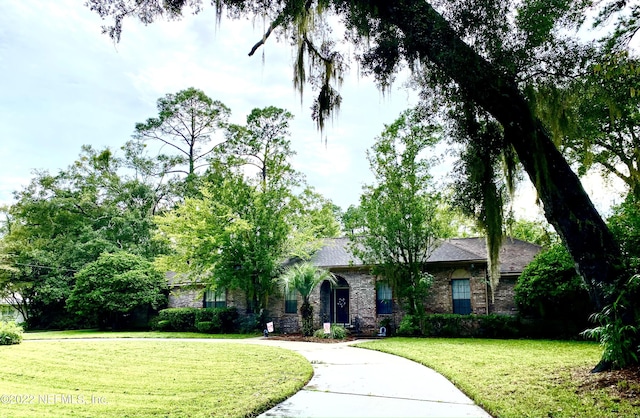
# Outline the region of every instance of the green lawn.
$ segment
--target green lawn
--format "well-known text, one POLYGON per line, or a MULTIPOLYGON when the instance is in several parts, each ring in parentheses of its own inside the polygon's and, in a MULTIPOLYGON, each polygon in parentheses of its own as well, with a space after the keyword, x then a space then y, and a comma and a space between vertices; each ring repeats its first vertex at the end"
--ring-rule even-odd
POLYGON ((278 348, 242 344, 168 340, 93 340, 26 341, 19 345, 0 346, 0 416, 15 417, 158 417, 252 416, 267 409, 299 390, 312 376, 312 367, 301 355, 278 348))
POLYGON ((218 339, 241 339, 255 337, 262 334, 209 334, 193 332, 170 332, 148 331, 122 332, 118 332, 91 330, 67 330, 63 331, 26 332, 23 336, 23 340, 62 339, 95 338, 195 338, 218 339))
POLYGON ((499 417, 623 417, 640 416, 640 402, 637 397, 633 399, 619 398, 606 388, 598 389, 586 389, 582 384, 589 376, 589 371, 599 360, 602 351, 598 344, 585 342, 515 340, 441 339, 421 339, 394 338, 358 344, 358 346, 390 353, 414 360, 438 371, 450 380, 490 414, 499 417))

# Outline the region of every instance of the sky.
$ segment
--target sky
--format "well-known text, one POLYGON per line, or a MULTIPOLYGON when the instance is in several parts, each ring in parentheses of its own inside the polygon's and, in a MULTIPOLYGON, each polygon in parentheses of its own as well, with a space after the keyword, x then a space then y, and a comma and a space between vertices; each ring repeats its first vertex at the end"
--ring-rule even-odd
MULTIPOLYGON (((98 149, 109 147, 116 150, 131 138, 135 124, 157 115, 156 102, 159 97, 191 87, 201 89, 211 98, 222 102, 232 110, 231 122, 242 124, 252 109, 274 105, 288 110, 296 116, 291 125, 291 141, 296 154, 293 164, 316 190, 344 209, 358 202, 363 184, 373 183, 364 151, 373 145, 376 136, 404 110, 417 103, 417 94, 405 89, 400 76, 390 92, 382 94, 371 79, 358 74, 357 64, 353 63, 341 89, 343 100, 340 112, 321 136, 310 116, 311 94, 309 87, 301 99, 292 84, 292 50, 288 45, 272 39, 252 58, 247 53, 264 32, 263 22, 224 20, 217 26, 214 10, 209 6, 197 16, 187 15, 180 21, 161 21, 145 26, 132 19, 126 20, 121 41, 116 44, 100 31, 103 21, 79 0, 10 0, 0 2, 0 205, 12 203, 12 193, 28 184, 34 170, 48 170, 53 173, 70 165, 77 157, 83 144, 89 144, 98 149)), ((617 199, 595 175, 585 185, 600 211, 605 211, 617 199)), ((516 210, 521 216, 534 217, 539 215, 532 187, 526 183, 520 189, 516 210)), ((436 173, 440 178, 448 172, 445 166, 436 173)))

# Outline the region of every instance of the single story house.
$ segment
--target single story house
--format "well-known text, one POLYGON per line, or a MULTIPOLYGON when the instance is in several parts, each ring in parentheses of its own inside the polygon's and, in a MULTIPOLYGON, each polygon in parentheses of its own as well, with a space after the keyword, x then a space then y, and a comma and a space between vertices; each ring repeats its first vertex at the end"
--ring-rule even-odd
MULTIPOLYGON (((424 302, 426 312, 433 313, 486 314, 490 313, 512 315, 516 313, 514 298, 514 286, 518 277, 540 250, 539 246, 516 239, 506 238, 500 252, 500 281, 492 299, 488 283, 486 242, 484 238, 458 238, 444 240, 430 256, 424 269, 435 277, 428 298, 424 302)), ((333 286, 327 281, 316 287, 310 298, 313 307, 316 324, 319 329, 324 321, 357 328, 364 333, 374 333, 384 321, 397 325, 401 319, 403 312, 390 287, 384 280, 371 274, 371 266, 366 265, 349 251, 349 238, 325 239, 324 246, 312 257, 312 263, 333 273, 338 283, 333 286)), ((234 290, 212 292, 176 281, 176 277, 170 276, 171 290, 169 297, 169 307, 207 307, 236 306, 241 314, 246 310, 246 304, 242 291, 234 290)), ((296 291, 286 295, 271 297, 267 313, 277 332, 296 332, 300 330, 301 318, 299 310, 302 300, 296 291)))
POLYGON ((24 318, 22 314, 12 305, 10 299, 0 298, 0 321, 21 323, 24 322, 24 318))

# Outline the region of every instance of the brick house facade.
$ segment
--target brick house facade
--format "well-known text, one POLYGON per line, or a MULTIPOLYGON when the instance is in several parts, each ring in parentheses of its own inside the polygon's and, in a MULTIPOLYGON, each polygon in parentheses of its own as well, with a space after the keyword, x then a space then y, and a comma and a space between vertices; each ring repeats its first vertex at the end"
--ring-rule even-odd
MULTIPOLYGON (((492 299, 488 283, 486 247, 484 238, 462 238, 443 241, 430 257, 424 269, 435 277, 428 297, 424 302, 425 310, 430 313, 486 314, 490 313, 511 315, 516 313, 513 290, 517 277, 540 250, 539 246, 515 239, 506 239, 500 251, 500 281, 492 299)), ((365 334, 374 334, 382 324, 387 323, 394 327, 398 325, 403 315, 402 308, 382 278, 375 277, 370 273, 371 269, 350 253, 348 238, 325 239, 325 244, 311 260, 314 265, 331 271, 337 279, 337 285, 331 286, 327 281, 316 287, 310 298, 314 311, 315 327, 320 328, 323 322, 344 324, 365 334)), ((299 311, 303 299, 298 295, 277 295, 269 299, 268 318, 273 321, 276 331, 285 333, 298 332, 302 321, 299 311)), ((169 307, 203 307, 213 296, 198 288, 178 283, 173 276, 170 280, 172 289, 169 298, 169 307)), ((236 306, 241 314, 246 311, 246 303, 242 292, 238 290, 229 290, 219 296, 227 306, 236 306)))

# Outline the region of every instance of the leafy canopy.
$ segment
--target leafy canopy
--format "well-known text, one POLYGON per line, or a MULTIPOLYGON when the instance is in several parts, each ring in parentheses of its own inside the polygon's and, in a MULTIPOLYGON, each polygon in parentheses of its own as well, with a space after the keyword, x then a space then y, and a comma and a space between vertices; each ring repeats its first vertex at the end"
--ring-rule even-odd
POLYGON ((96 261, 87 264, 75 275, 76 284, 67 301, 67 309, 81 316, 97 316, 100 323, 109 318, 116 317, 132 312, 138 308, 145 308, 160 309, 166 302, 167 282, 163 275, 154 268, 152 263, 137 255, 125 252, 103 253, 96 261))
POLYGON ((367 155, 376 184, 364 186, 357 217, 350 218, 353 222, 361 221, 361 229, 353 228, 349 236, 353 242, 352 251, 367 264, 376 266, 374 272, 382 276, 408 305, 410 314, 420 313, 423 309, 421 302, 430 283, 429 276, 423 270, 424 265, 447 229, 439 216, 443 208, 439 195, 433 186, 429 171, 434 162, 429 154, 439 139, 439 128, 435 125, 424 122, 424 117, 417 111, 406 111, 393 123, 387 126, 367 155))

